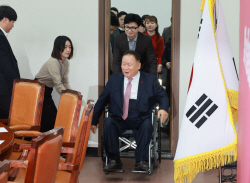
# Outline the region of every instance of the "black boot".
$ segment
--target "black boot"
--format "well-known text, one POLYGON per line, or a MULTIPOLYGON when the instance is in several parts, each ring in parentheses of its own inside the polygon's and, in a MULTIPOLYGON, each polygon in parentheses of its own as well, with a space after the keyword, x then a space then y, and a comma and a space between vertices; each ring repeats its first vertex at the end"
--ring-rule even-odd
POLYGON ((108 164, 104 166, 103 171, 106 172, 110 172, 116 170, 122 169, 122 162, 121 161, 111 160, 110 160, 108 164))
POLYGON ((141 161, 137 163, 136 162, 134 169, 137 171, 148 171, 148 169, 149 169, 146 161, 141 161))

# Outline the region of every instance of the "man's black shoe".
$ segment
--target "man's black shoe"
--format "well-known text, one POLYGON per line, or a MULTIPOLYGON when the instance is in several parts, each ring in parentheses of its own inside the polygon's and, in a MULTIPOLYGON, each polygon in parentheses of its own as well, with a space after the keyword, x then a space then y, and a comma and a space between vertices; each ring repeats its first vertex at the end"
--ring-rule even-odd
POLYGON ((122 169, 122 162, 120 162, 122 161, 118 162, 115 160, 110 160, 108 164, 104 166, 103 171, 106 172, 110 172, 116 170, 122 169))
POLYGON ((148 169, 149 169, 146 161, 141 161, 138 163, 136 163, 134 169, 137 171, 148 171, 148 169))

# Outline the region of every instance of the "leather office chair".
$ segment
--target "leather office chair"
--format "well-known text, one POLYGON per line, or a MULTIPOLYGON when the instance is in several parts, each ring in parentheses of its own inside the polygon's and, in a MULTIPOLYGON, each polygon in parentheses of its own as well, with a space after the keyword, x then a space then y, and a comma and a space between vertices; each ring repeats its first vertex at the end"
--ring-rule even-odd
MULTIPOLYGON (((76 138, 76 135, 77 131, 80 112, 82 100, 82 96, 81 93, 73 90, 68 89, 62 91, 59 104, 58 109, 56 120, 54 128, 58 126, 64 127, 65 129, 64 128, 63 142, 74 142, 76 138)), ((23 150, 23 152, 13 152, 9 160, 17 160, 19 157, 19 160, 25 160, 28 154, 28 150, 23 150)), ((17 131, 16 134, 17 135, 21 137, 25 136, 26 137, 34 137, 32 138, 39 136, 42 132, 32 131, 32 135, 28 134, 31 131, 17 131)), ((11 176, 13 181, 18 173, 19 169, 20 168, 18 168, 13 171, 13 172, 11 176)), ((28 142, 22 141, 16 142, 18 143, 26 143, 28 142)), ((72 160, 72 158, 70 155, 66 158, 72 160)))
POLYGON ((78 176, 83 164, 87 148, 90 131, 90 129, 93 113, 93 104, 91 101, 90 103, 86 105, 83 111, 75 143, 74 142, 64 143, 63 144, 62 153, 67 153, 72 154, 72 161, 68 160, 66 160, 66 165, 71 165, 72 167, 78 165, 80 166, 77 169, 73 170, 74 169, 69 170, 66 166, 62 166, 63 164, 59 165, 59 167, 56 178, 56 183, 74 183, 78 182, 78 176))
MULTIPOLYGON (((15 137, 24 137, 21 135, 17 135, 19 130, 24 130, 26 131, 25 135, 31 136, 36 131, 40 131, 40 126, 42 110, 44 98, 45 84, 42 83, 36 80, 22 79, 17 79, 19 80, 14 80, 13 87, 11 102, 9 116, 9 118, 7 119, 0 120, 0 122, 7 123, 10 128, 14 131, 15 137)), ((21 156, 21 152, 15 153, 15 152, 11 155, 10 159, 16 160, 21 156)), ((29 143, 29 142, 21 139, 15 138, 13 143, 29 143)), ((26 159, 27 153, 26 151, 24 151, 22 156, 25 156, 19 160, 26 159)))
POLYGON ((58 127, 56 126, 61 126, 65 128, 63 139, 63 142, 71 142, 75 141, 76 137, 79 119, 81 106, 82 102, 82 97, 81 93, 76 91, 67 89, 62 91, 59 105, 55 124, 54 128, 58 127))
POLYGON ((17 137, 16 132, 20 130, 25 130, 27 134, 31 135, 34 131, 38 131, 40 130, 40 126, 42 110, 43 105, 45 85, 39 81, 26 79, 17 79, 19 80, 14 80, 13 87, 11 102, 9 114, 9 118, 7 119, 0 120, 0 122, 5 123, 7 123, 10 128, 14 131, 15 135, 15 137, 17 137))
POLYGON ((59 160, 62 144, 64 127, 59 127, 41 134, 40 136, 32 140, 30 144, 23 144, 19 147, 30 151, 29 157, 27 161, 22 161, 16 160, 10 161, 10 167, 19 167, 20 169, 19 173, 15 180, 17 182, 22 183, 20 182, 31 183, 54 183, 56 178, 56 174, 58 167, 59 160))
POLYGON ((8 173, 10 165, 10 162, 6 160, 2 162, 0 162, 0 182, 3 183, 7 183, 8 181, 8 173))
MULTIPOLYGON (((77 130, 80 112, 82 100, 82 96, 81 93, 73 90, 67 89, 68 90, 63 90, 61 93, 60 101, 59 102, 57 114, 54 129, 58 126, 64 127, 65 129, 63 138, 63 142, 70 142, 75 141, 77 130)), ((15 133, 20 136, 24 136, 29 137, 26 135, 28 131, 19 131, 15 133)), ((33 133, 31 137, 39 136, 42 133, 40 132, 33 131, 33 133)))

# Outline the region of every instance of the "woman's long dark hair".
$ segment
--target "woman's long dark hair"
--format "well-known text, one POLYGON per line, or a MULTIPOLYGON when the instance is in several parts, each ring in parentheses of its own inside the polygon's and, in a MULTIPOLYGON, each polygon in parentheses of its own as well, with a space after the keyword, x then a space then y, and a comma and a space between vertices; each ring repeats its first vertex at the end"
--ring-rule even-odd
POLYGON ((147 16, 145 20, 145 22, 148 21, 154 22, 158 25, 157 26, 155 30, 155 32, 157 36, 156 42, 158 43, 158 40, 160 36, 158 29, 159 27, 157 18, 154 16, 147 16))

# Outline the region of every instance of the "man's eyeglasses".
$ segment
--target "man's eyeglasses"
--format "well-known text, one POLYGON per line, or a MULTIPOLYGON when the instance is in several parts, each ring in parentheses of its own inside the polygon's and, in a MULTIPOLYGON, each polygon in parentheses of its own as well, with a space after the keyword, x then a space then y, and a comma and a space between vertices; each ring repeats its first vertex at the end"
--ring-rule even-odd
POLYGON ((139 27, 125 27, 125 31, 131 30, 133 32, 139 27))

